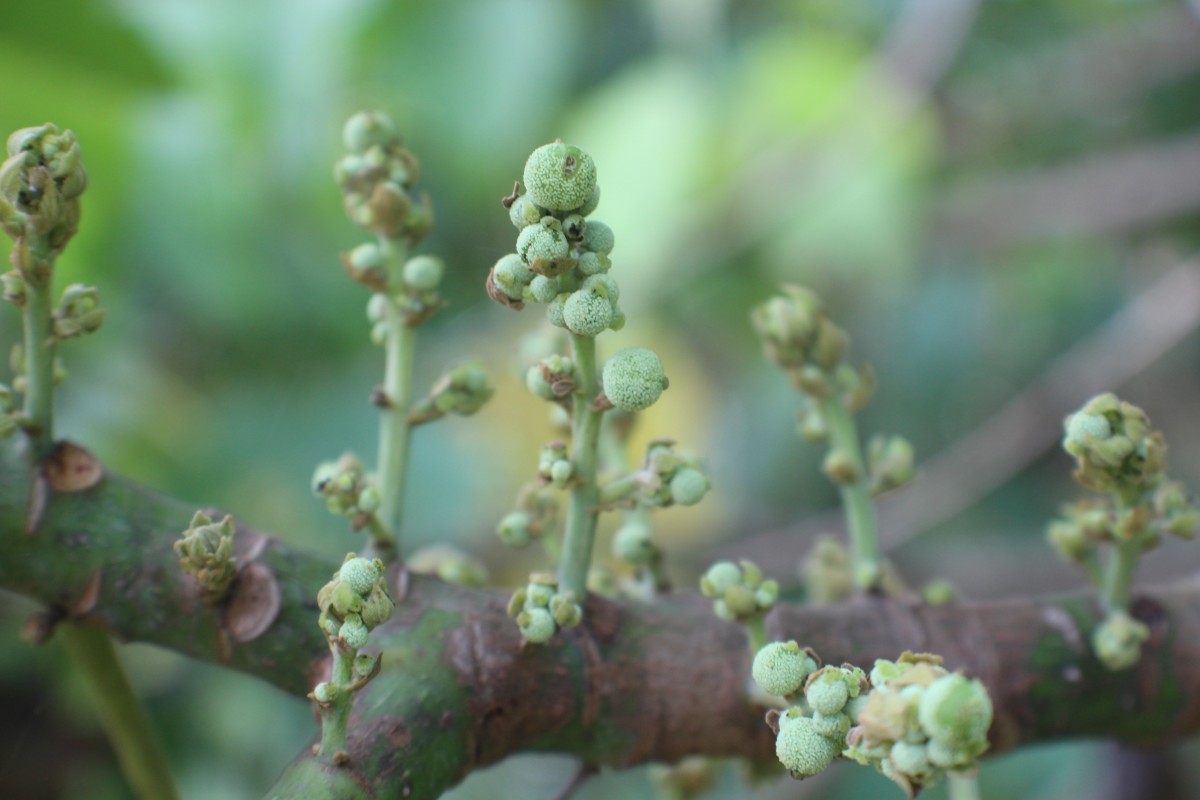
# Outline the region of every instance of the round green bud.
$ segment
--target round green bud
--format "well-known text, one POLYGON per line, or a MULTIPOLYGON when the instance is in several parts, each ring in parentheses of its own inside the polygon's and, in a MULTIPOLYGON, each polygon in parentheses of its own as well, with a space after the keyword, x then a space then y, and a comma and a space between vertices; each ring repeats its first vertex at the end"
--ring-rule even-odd
POLYGON ((613 315, 612 304, 604 297, 592 291, 580 290, 570 294, 563 306, 563 319, 567 327, 571 332, 581 336, 594 336, 606 330, 612 321, 613 315))
POLYGON ((360 614, 362 620, 368 629, 373 629, 390 618, 395 608, 395 604, 390 595, 381 584, 377 584, 366 598, 360 614))
POLYGON ((897 742, 890 749, 889 756, 895 769, 905 775, 923 782, 928 778, 932 777, 932 770, 926 750, 926 745, 907 742, 897 742))
POLYGON ((435 289, 441 281, 444 271, 444 265, 441 259, 433 256, 425 255, 418 255, 408 260, 403 267, 403 278, 406 284, 414 289, 421 291, 429 291, 435 289))
POLYGON ((556 628, 554 617, 546 608, 536 607, 522 612, 517 619, 521 632, 525 639, 533 643, 543 643, 549 640, 554 635, 556 628))
POLYGON ((629 519, 617 531, 613 540, 613 553, 617 558, 630 564, 641 565, 651 563, 657 551, 651 539, 651 531, 649 526, 644 522, 638 519, 629 519))
POLYGON ((986 744, 988 730, 992 722, 993 710, 992 703, 986 689, 981 682, 956 673, 942 677, 927 687, 920 701, 918 719, 922 727, 929 736, 960 750, 969 750, 980 744, 986 744))
POLYGON ((380 112, 359 112, 350 117, 343 127, 343 143, 347 150, 360 154, 375 146, 387 147, 399 143, 400 137, 395 123, 387 116, 380 112))
POLYGON ((550 470, 550 477, 555 486, 562 487, 569 481, 573 473, 573 464, 568 460, 564 459, 560 459, 552 463, 550 470))
POLYGON ((369 632, 367 627, 357 615, 350 615, 344 621, 339 630, 339 636, 349 648, 356 650, 365 646, 367 642, 369 632))
POLYGON ((498 260, 493 268, 492 275, 494 286, 512 300, 522 300, 523 289, 531 282, 534 275, 519 255, 512 253, 504 256, 498 260))
POLYGON ((812 719, 801 716, 793 719, 785 726, 781 726, 776 742, 776 754, 781 763, 795 775, 803 777, 815 775, 825 769, 841 751, 842 744, 818 733, 812 719))
POLYGON ((843 743, 851 725, 850 718, 846 713, 840 713, 830 716, 826 716, 815 712, 812 717, 814 728, 821 735, 843 743))
POLYGON ((713 564, 701 578, 701 587, 704 594, 709 597, 718 598, 722 596, 728 587, 740 585, 742 578, 742 573, 740 568, 735 564, 729 561, 720 561, 713 564))
POLYGON ((382 500, 380 493, 374 486, 367 486, 362 489, 359 494, 357 500, 358 509, 363 512, 370 513, 374 512, 380 507, 382 500))
POLYGON ((520 511, 513 511, 503 517, 496 529, 498 537, 508 546, 519 549, 528 546, 532 541, 533 537, 531 527, 533 520, 532 516, 526 512, 520 511))
POLYGON ((602 382, 606 396, 616 408, 626 411, 641 411, 656 402, 668 385, 661 361, 654 351, 644 348, 626 348, 616 353, 605 362, 602 373, 602 382))
POLYGON ((690 506, 699 503, 710 487, 707 477, 700 471, 691 467, 681 467, 670 480, 669 489, 673 502, 682 506, 690 506))
POLYGON ((600 186, 597 184, 590 198, 580 207, 576 209, 576 213, 584 217, 588 216, 595 211, 600 201, 601 193, 600 186))
POLYGON ((561 211, 577 209, 589 201, 596 189, 596 169, 592 158, 577 147, 560 142, 556 142, 538 147, 530 156, 526 163, 523 174, 523 181, 529 196, 539 205, 550 210, 561 211))
POLYGON ((371 243, 365 243, 354 248, 349 255, 349 262, 354 269, 362 271, 376 269, 382 269, 385 263, 385 259, 378 245, 371 243))
POLYGON ((551 601, 556 596, 556 587, 551 585, 536 583, 532 583, 527 587, 525 604, 526 608, 540 607, 543 608, 548 607, 551 601))
POLYGON ((963 769, 971 766, 974 756, 969 752, 958 749, 938 739, 930 739, 924 746, 925 754, 929 762, 934 766, 944 769, 963 769))
POLYGON ((1072 447, 1079 450, 1086 446, 1087 439, 1107 439, 1113 434, 1112 428, 1107 418, 1102 414, 1093 414, 1080 411, 1069 416, 1066 422, 1064 445, 1070 451, 1072 447))
POLYGON ((613 250, 615 239, 612 229, 606 224, 597 220, 593 220, 588 222, 581 242, 583 249, 595 253, 607 255, 613 250))
POLYGON ((510 219, 514 226, 519 230, 539 222, 546 214, 546 209, 540 207, 527 195, 522 195, 510 206, 509 211, 510 219))
POLYGON ((584 233, 586 226, 586 222, 581 214, 571 214, 563 219, 562 224, 562 228, 569 239, 577 241, 581 239, 584 233))
POLYGON ((535 275, 529 285, 529 290, 530 296, 535 302, 544 304, 552 302, 559 294, 559 286, 557 280, 541 275, 535 275))
POLYGON ((530 264, 539 259, 546 261, 551 261, 567 257, 569 250, 569 243, 562 231, 542 224, 525 227, 520 233, 517 240, 517 252, 526 263, 530 264))
POLYGON ((536 396, 545 400, 552 401, 557 399, 553 391, 552 385, 545 378, 541 366, 535 364, 526 371, 525 379, 526 385, 530 392, 536 396))
POLYGON ((752 665, 752 678, 767 694, 783 697, 796 693, 803 685, 809 674, 818 669, 814 659, 794 641, 784 642, 773 642, 760 649, 755 656, 752 665))
POLYGON ((1097 656, 1108 669, 1116 671, 1127 669, 1137 663, 1141 654, 1141 646, 1149 637, 1149 631, 1146 626, 1125 612, 1115 612, 1108 615, 1102 624, 1095 629, 1092 636, 1092 646, 1097 656))
POLYGON ((601 274, 607 272, 611 267, 611 262, 606 255, 585 251, 579 254, 577 265, 579 272, 586 276, 601 274))
POLYGON ((808 685, 805 690, 805 697, 812 709, 817 712, 827 716, 831 716, 841 712, 849 698, 849 688, 839 669, 826 667, 808 685))
POLYGON ((607 274, 596 274, 587 277, 581 285, 581 289, 593 292, 607 298, 610 303, 615 307, 620 297, 620 289, 615 279, 607 274))
POLYGON ((315 701, 322 703, 331 703, 336 697, 338 693, 335 686, 327 682, 320 682, 314 688, 312 694, 315 701))
POLYGON ((377 560, 371 560, 360 557, 353 557, 346 561, 339 570, 338 579, 347 584, 358 594, 364 596, 368 594, 374 585, 382 576, 382 563, 377 560))
POLYGON ((549 323, 557 327, 566 328, 565 311, 566 302, 572 295, 565 293, 561 293, 551 302, 547 306, 547 319, 549 323))

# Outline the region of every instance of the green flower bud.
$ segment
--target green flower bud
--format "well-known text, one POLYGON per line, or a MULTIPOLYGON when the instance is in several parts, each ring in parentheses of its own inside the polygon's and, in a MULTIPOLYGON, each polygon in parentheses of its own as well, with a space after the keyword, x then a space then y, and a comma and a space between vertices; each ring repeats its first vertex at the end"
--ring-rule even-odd
POLYGON ((753 327, 763 343, 767 357, 779 366, 786 368, 803 366, 809 359, 811 350, 816 340, 819 321, 823 314, 821 302, 814 293, 801 287, 785 286, 783 296, 774 297, 753 310, 751 316, 753 327))
POLYGON ((673 502, 682 506, 690 506, 699 503, 703 498, 710 487, 707 477, 700 471, 691 467, 681 467, 670 480, 669 489, 673 502))
MULTIPOLYGON (((227 515, 220 523, 214 523, 205 513, 197 511, 193 517, 190 526, 172 546, 183 571, 194 576, 199 586, 202 601, 209 605, 218 605, 225 597, 237 573, 237 560, 233 555, 233 541, 234 527, 233 518, 227 515)), ((1 418, 12 425, 12 418, 6 414, 1 418)))
POLYGON ((735 564, 729 561, 720 561, 713 564, 700 579, 701 592, 706 596, 712 598, 720 598, 728 587, 740 584, 742 577, 741 569, 735 564))
POLYGON ((591 220, 587 224, 581 243, 584 250, 606 256, 613 250, 615 239, 612 229, 606 224, 597 220, 591 220))
POLYGON ((479 359, 473 359, 457 365, 442 375, 431 389, 429 399, 435 410, 441 414, 452 413, 462 416, 469 416, 477 412, 492 397, 494 390, 490 385, 487 373, 479 359))
POLYGON ((330 609, 337 618, 342 619, 351 614, 357 614, 361 612, 364 604, 364 594, 356 591, 352 585, 344 581, 338 580, 334 585, 330 609))
POLYGON ((565 293, 561 293, 552 302, 547 305, 547 319, 550 324, 562 328, 566 328, 565 310, 566 302, 572 295, 565 293))
POLYGON ((528 287, 530 298, 535 302, 543 304, 552 302, 559 294, 559 284, 557 280, 543 275, 535 275, 528 287))
POLYGON ((312 693, 313 699, 318 702, 324 704, 332 703, 336 698, 338 693, 336 685, 326 682, 322 682, 317 684, 312 693))
POLYGON ((569 239, 573 241, 578 241, 583 237, 586 226, 586 222, 583 215, 577 213, 569 215, 562 220, 562 229, 569 239))
POLYGON ((877 436, 872 438, 868 445, 868 460, 872 494, 878 494, 902 486, 911 480, 914 474, 914 455, 912 445, 904 438, 898 436, 886 437, 877 436))
POLYGON ((613 540, 613 552, 615 557, 630 564, 639 565, 650 564, 658 554, 658 550, 651 540, 651 530, 648 524, 642 520, 633 518, 626 521, 617 531, 613 540))
POLYGON ((595 336, 608 328, 613 318, 612 304, 604 297, 591 290, 580 290, 570 294, 562 307, 562 316, 567 328, 573 333, 582 336, 595 336))
POLYGON ((431 291, 437 288, 442 278, 444 271, 444 262, 439 258, 427 255, 418 255, 408 260, 404 265, 402 274, 404 282, 413 289, 420 291, 431 291))
POLYGON ((521 612, 517 618, 518 625, 524 638, 530 642, 537 644, 543 643, 552 638, 556 630, 555 620, 551 613, 545 608, 535 607, 521 612))
POLYGON ((386 621, 393 615, 395 604, 386 587, 384 581, 380 580, 375 585, 365 599, 360 615, 363 622, 369 630, 374 628, 386 621))
POLYGON ((359 595, 366 596, 375 584, 383 576, 383 563, 378 559, 369 559, 350 555, 338 571, 338 579, 347 584, 359 595))
POLYGON ((658 355, 653 351, 646 348, 626 348, 616 353, 605 362, 602 372, 602 381, 605 394, 614 407, 626 411, 641 411, 655 403, 669 384, 658 355))
POLYGON ((533 537, 532 526, 534 521, 531 515, 523 511, 513 511, 504 516, 498 525, 496 531, 499 538, 508 546, 519 549, 526 547, 532 542, 533 537))
POLYGON ((370 676, 377 670, 380 658, 379 656, 364 653, 360 653, 355 656, 352 666, 352 678, 358 682, 370 676))
POLYGON ((752 678, 767 694, 782 697, 792 695, 802 687, 810 674, 817 670, 817 665, 810 651, 801 649, 797 643, 793 640, 786 642, 773 642, 760 649, 755 655, 752 666, 752 678))
POLYGON ((918 713, 919 722, 930 738, 937 739, 959 750, 982 752, 987 747, 987 733, 992 721, 993 711, 992 703, 986 689, 980 681, 955 673, 940 678, 926 688, 920 702, 918 713))
POLYGON ((940 740, 932 739, 924 745, 925 754, 928 760, 933 766, 945 769, 965 769, 971 766, 975 756, 969 752, 957 749, 951 745, 940 740))
POLYGON ((888 756, 894 768, 915 783, 924 784, 931 782, 935 775, 936 771, 929 763, 926 745, 906 742, 898 742, 892 745, 888 756))
POLYGON ((822 470, 831 481, 840 485, 847 485, 855 482, 861 477, 858 469, 849 453, 839 448, 829 450, 822 464, 822 470))
POLYGON ((573 464, 569 461, 564 459, 560 459, 552 463, 550 470, 550 479, 556 487, 563 488, 573 475, 573 464))
POLYGON ((591 157, 577 147, 565 144, 560 141, 538 147, 530 156, 524 168, 523 181, 529 196, 539 205, 550 210, 561 211, 577 209, 589 201, 596 189, 596 169, 591 157))
POLYGON ((577 265, 580 272, 585 276, 590 276, 605 273, 611 268, 611 262, 607 255, 585 251, 580 254, 577 265))
POLYGON ((344 125, 342 134, 344 147, 353 153, 361 154, 366 152, 369 148, 377 146, 385 148, 400 145, 400 135, 394 122, 382 112, 374 111, 370 112, 359 112, 350 117, 344 125))
POLYGON ((558 627, 563 628, 575 627, 582 619, 582 609, 575 600, 574 592, 567 591, 554 595, 551 599, 548 607, 558 627))
POLYGON ((826 667, 808 680, 805 690, 805 697, 812 709, 817 712, 827 716, 832 716, 839 713, 849 699, 850 691, 848 684, 840 669, 835 667, 826 667))
POLYGON ((812 719, 801 716, 793 718, 787 725, 782 725, 776 739, 776 754, 781 763, 796 777, 806 777, 814 775, 826 768, 840 752, 843 745, 833 739, 822 735, 817 731, 812 719))
POLYGON ((1149 637, 1149 631, 1146 626, 1125 612, 1120 611, 1109 614, 1102 624, 1095 629, 1092 636, 1093 649, 1099 659, 1109 670, 1118 671, 1130 668, 1136 664, 1141 654, 1141 646, 1149 637))
POLYGON ((525 263, 519 254, 507 254, 497 261, 492 270, 492 280, 495 287, 509 299, 518 300, 522 298, 524 288, 529 285, 535 275, 525 263))
POLYGON ((840 713, 830 716, 814 713, 812 717, 814 730, 821 735, 843 743, 851 725, 850 718, 846 713, 840 713))
POLYGON ((1165 445, 1160 433, 1150 431, 1150 424, 1145 412, 1129 403, 1120 401, 1114 394, 1106 393, 1093 398, 1064 422, 1065 433, 1062 445, 1067 452, 1076 458, 1078 468, 1075 476, 1085 486, 1101 491, 1120 491, 1146 488, 1161 479, 1165 458, 1165 445))
POLYGON ((358 650, 366 645, 369 633, 368 628, 357 615, 349 615, 342 624, 338 634, 348 648, 352 650, 358 650))
POLYGON ((569 242, 554 218, 548 217, 539 224, 526 227, 519 234, 516 246, 517 252, 527 265, 535 265, 539 262, 553 262, 567 257, 569 250, 569 242))
POLYGON ((539 206, 527 195, 522 195, 515 200, 509 208, 509 216, 514 226, 519 230, 538 223, 547 214, 547 210, 539 206))

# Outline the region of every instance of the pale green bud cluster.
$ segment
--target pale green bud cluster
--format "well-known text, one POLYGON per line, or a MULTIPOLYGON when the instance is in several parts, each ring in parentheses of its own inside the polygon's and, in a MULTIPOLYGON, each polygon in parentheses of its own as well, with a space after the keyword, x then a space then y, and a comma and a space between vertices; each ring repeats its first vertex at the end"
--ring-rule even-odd
POLYGON ((613 554, 617 559, 636 566, 645 566, 654 563, 662 553, 652 540, 652 529, 646 520, 638 517, 630 517, 615 532, 612 545, 613 554))
POLYGON ((1149 420, 1143 410, 1108 393, 1092 398, 1078 411, 1067 417, 1064 424, 1063 448, 1077 460, 1076 478, 1085 486, 1100 491, 1134 491, 1147 488, 1160 481, 1165 465, 1165 445, 1161 433, 1151 432, 1149 420))
POLYGON ((699 580, 702 594, 714 600, 714 612, 720 619, 744 621, 763 614, 773 606, 778 596, 778 583, 773 580, 765 580, 761 570, 751 562, 744 560, 738 564, 728 561, 719 561, 712 565, 699 580))
POLYGON ((550 484, 559 489, 565 488, 573 476, 574 468, 569 456, 566 443, 561 440, 555 440, 546 444, 540 452, 537 473, 538 480, 544 484, 550 484))
POLYGON ((782 369, 793 370, 814 367, 822 371, 832 371, 840 362, 848 341, 847 335, 826 316, 821 299, 808 289, 797 286, 784 286, 782 295, 772 298, 754 309, 751 314, 751 322, 763 345, 766 357, 782 369))
MULTIPOLYGON (((1063 447, 1077 462, 1075 477, 1086 487, 1106 493, 1105 498, 1079 502, 1063 507, 1061 515, 1047 526, 1047 539, 1062 557, 1085 566, 1094 583, 1103 591, 1108 617, 1092 634, 1092 646, 1098 658, 1111 670, 1125 669, 1135 664, 1149 632, 1126 612, 1128 586, 1103 584, 1098 577, 1102 551, 1113 562, 1120 559, 1130 562, 1159 544, 1163 534, 1192 539, 1200 521, 1199 510, 1180 483, 1167 480, 1163 434, 1152 429, 1144 411, 1107 393, 1093 398, 1066 419, 1063 447)), ((1119 569, 1128 576, 1132 574, 1132 562, 1119 569)))
POLYGON ((539 479, 523 487, 517 498, 517 508, 504 516, 497 525, 496 532, 501 541, 508 546, 519 550, 529 546, 533 541, 554 530, 557 523, 559 504, 556 494, 556 490, 539 479))
POLYGON ((96 288, 76 283, 67 286, 57 307, 52 314, 53 335, 57 341, 92 334, 100 328, 105 318, 105 309, 100 306, 99 292, 96 288))
POLYGON ((848 665, 819 667, 819 660, 811 648, 802 649, 794 642, 772 643, 761 649, 755 659, 753 677, 767 692, 792 699, 796 703, 778 715, 776 722, 776 754, 782 764, 797 778, 809 777, 825 769, 843 750, 863 694, 871 685, 862 669, 848 665), (771 672, 767 666, 781 664, 783 669, 771 672))
POLYGON ((408 418, 410 424, 420 424, 441 418, 447 414, 470 416, 482 408, 494 393, 489 377, 481 361, 476 358, 457 365, 441 375, 431 388, 428 395, 414 406, 408 418))
POLYGON ((601 222, 585 219, 598 206, 599 194, 593 160, 576 147, 557 142, 538 148, 528 159, 524 173, 525 194, 505 199, 511 221, 518 230, 515 253, 504 256, 492 267, 487 280, 488 294, 499 303, 519 310, 527 303, 546 305, 548 321, 577 335, 592 337, 608 329, 617 330, 624 324, 624 314, 619 310, 620 288, 608 273, 611 263, 608 257, 615 243, 611 229, 601 222))
POLYGON ((227 515, 218 523, 201 511, 197 511, 179 540, 174 543, 173 548, 183 571, 195 577, 199 586, 201 599, 207 605, 218 606, 225 597, 237 573, 237 560, 233 554, 234 523, 232 517, 227 515))
POLYGON ((312 481, 312 489, 314 494, 325 499, 327 509, 333 514, 350 518, 354 530, 359 530, 367 524, 379 507, 381 499, 378 489, 371 482, 361 461, 351 453, 345 453, 338 460, 321 463, 315 470, 312 481))
POLYGON ((660 359, 655 352, 646 348, 627 348, 617 352, 606 361, 602 370, 602 382, 605 394, 614 407, 620 410, 634 412, 644 410, 655 403, 669 384, 660 359))
POLYGON ((569 397, 576 387, 577 377, 573 360, 566 356, 554 354, 544 358, 528 368, 525 374, 526 385, 530 392, 541 399, 553 402, 560 402, 569 397))
POLYGON ((406 239, 411 245, 423 238, 430 230, 432 223, 432 209, 426 194, 416 195, 414 188, 419 178, 419 166, 415 157, 404 147, 397 127, 387 116, 379 112, 360 112, 350 118, 343 128, 343 142, 348 152, 335 165, 334 176, 342 191, 346 213, 354 223, 387 239, 406 239))
POLYGON ((656 440, 649 443, 643 463, 632 475, 635 501, 640 505, 652 507, 667 507, 673 505, 690 506, 699 503, 711 487, 700 461, 684 457, 675 451, 673 442, 669 440, 656 440))
POLYGON ((50 257, 59 254, 76 232, 80 216, 79 198, 87 186, 87 173, 82 163, 80 147, 71 131, 60 131, 52 124, 16 130, 7 140, 7 158, 0 167, 0 226, 16 243, 13 254, 14 266, 25 280, 45 285, 49 278, 50 264, 29 247, 29 237, 42 239, 50 257))
POLYGON ((558 629, 574 627, 582 620, 582 610, 573 591, 559 591, 557 582, 550 574, 534 572, 527 587, 517 590, 509 601, 508 615, 516 621, 525 640, 535 644, 547 643, 558 629))
POLYGON ((863 701, 849 706, 854 723, 846 738, 847 748, 844 755, 863 764, 872 765, 911 796, 939 781, 948 770, 959 771, 974 769, 977 759, 988 747, 987 735, 993 716, 993 706, 987 691, 981 682, 958 673, 951 673, 940 666, 940 656, 906 653, 896 661, 877 660, 868 678, 869 692, 863 701))
POLYGON ((488 584, 488 570, 480 560, 452 545, 444 544, 426 545, 407 556, 404 564, 412 573, 419 574, 434 575, 448 583, 470 587, 482 587, 488 584))
POLYGON ((365 646, 369 632, 391 617, 395 606, 387 587, 383 563, 377 559, 366 559, 350 553, 332 580, 322 587, 317 599, 320 610, 319 625, 332 647, 346 655, 351 655, 365 646))

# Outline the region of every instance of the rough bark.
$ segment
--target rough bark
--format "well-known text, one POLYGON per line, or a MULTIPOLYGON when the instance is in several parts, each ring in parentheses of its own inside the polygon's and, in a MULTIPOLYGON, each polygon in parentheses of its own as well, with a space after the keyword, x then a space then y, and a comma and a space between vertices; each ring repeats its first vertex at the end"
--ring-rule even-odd
MULTIPOLYGON (((506 592, 458 588, 431 579, 392 573, 398 601, 396 617, 371 637, 384 656, 384 671, 355 699, 347 767, 333 768, 305 752, 286 770, 271 797, 435 797, 473 770, 520 751, 567 751, 589 763, 619 766, 674 760, 691 753, 742 756, 767 764, 773 762, 772 737, 744 691, 750 656, 741 627, 715 619, 705 600, 688 592, 651 605, 589 598, 585 624, 540 647, 522 646, 515 625, 505 616, 506 592)), ((230 604, 220 610, 203 607, 194 584, 179 569, 170 545, 189 522, 193 507, 154 494, 118 476, 108 475, 83 491, 58 491, 12 445, 0 452, 0 585, 46 602, 55 617, 103 626, 121 639, 146 641, 256 675, 292 693, 304 695, 327 668, 325 643, 316 627, 315 592, 338 565, 244 528, 236 534, 243 567, 230 604)), ((768 618, 768 633, 813 646, 827 662, 864 664, 908 649, 941 653, 950 667, 965 669, 985 680, 996 702, 992 751, 1055 738, 1096 735, 1147 746, 1193 734, 1200 724, 1200 584, 1191 580, 1139 596, 1133 611, 1153 632, 1139 665, 1123 673, 1107 672, 1090 654, 1086 635, 1102 614, 1093 597, 1080 595, 932 608, 873 598, 830 607, 779 606, 768 618)))

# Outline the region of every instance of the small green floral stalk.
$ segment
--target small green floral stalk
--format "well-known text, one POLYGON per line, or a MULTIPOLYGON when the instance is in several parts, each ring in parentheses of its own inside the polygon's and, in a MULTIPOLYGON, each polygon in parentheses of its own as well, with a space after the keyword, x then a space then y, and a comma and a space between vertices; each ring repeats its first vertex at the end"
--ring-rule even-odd
POLYGON ((853 416, 868 400, 875 386, 870 368, 855 369, 842 360, 849 340, 846 334, 827 317, 820 299, 808 289, 786 285, 782 294, 753 309, 751 319, 768 359, 787 372, 806 400, 806 406, 798 431, 809 441, 829 440, 830 446, 822 470, 839 488, 846 517, 854 563, 855 583, 865 591, 880 591, 884 577, 872 496, 907 483, 913 474, 912 446, 898 437, 871 440, 865 458, 853 416))
POLYGON ((317 599, 320 612, 319 625, 329 644, 332 660, 329 680, 318 683, 309 696, 316 704, 322 723, 322 733, 319 756, 337 767, 349 763, 347 748, 347 725, 354 695, 379 673, 383 656, 359 652, 367 644, 369 632, 389 618, 394 610, 394 603, 388 590, 382 560, 361 558, 350 552, 332 580, 321 589, 317 599))
MULTIPOLYGON (((55 444, 53 390, 63 374, 55 356, 58 341, 95 332, 105 316, 95 289, 76 284, 67 287, 57 307, 53 301, 54 264, 76 232, 80 217, 80 197, 88 183, 75 135, 49 124, 15 131, 7 140, 7 158, 0 167, 0 229, 14 241, 10 259, 14 269, 0 277, 4 299, 20 308, 23 318, 23 345, 13 349, 14 388, 23 395, 23 408, 15 410, 9 388, 0 384, 0 439, 23 427, 32 458, 38 463, 49 455, 55 444)), ((89 690, 103 726, 115 750, 123 772, 139 797, 176 798, 177 794, 170 770, 154 731, 129 682, 111 639, 102 630, 69 623, 58 628, 61 640, 89 690)))
MULTIPOLYGON (((668 384, 657 354, 639 347, 618 352, 600 367, 595 338, 604 331, 621 329, 625 318, 619 307, 620 287, 609 273, 614 236, 607 224, 588 218, 600 202, 594 162, 583 150, 559 141, 537 148, 527 161, 523 175, 525 195, 515 191, 503 201, 518 232, 515 252, 502 257, 491 269, 485 282, 489 296, 504 306, 519 310, 529 303, 545 304, 549 323, 568 331, 570 355, 553 354, 532 367, 526 381, 533 394, 563 407, 570 416, 571 436, 538 479, 566 489, 568 501, 556 582, 574 598, 585 598, 599 512, 613 501, 603 494, 598 482, 599 450, 602 415, 612 407, 629 412, 644 410, 656 401, 668 384)), ((542 522, 530 507, 506 515, 497 533, 516 544, 527 544, 542 522)))
POLYGON ((1064 421, 1063 448, 1077 460, 1076 479, 1086 487, 1107 495, 1105 499, 1080 502, 1065 508, 1062 517, 1051 523, 1047 531, 1050 542, 1064 557, 1082 565, 1099 591, 1107 616, 1092 634, 1093 647, 1100 660, 1113 671, 1128 668, 1139 660, 1141 644, 1150 636, 1147 628, 1129 614, 1132 579, 1140 554, 1156 546, 1164 533, 1192 539, 1200 520, 1200 513, 1179 483, 1168 481, 1165 468, 1165 444, 1162 434, 1152 430, 1145 412, 1109 393, 1096 396, 1064 421), (1107 562, 1101 557, 1101 549, 1107 549, 1107 562))
POLYGON ((471 361, 451 369, 435 385, 427 397, 415 404, 412 377, 417 327, 426 321, 444 304, 437 290, 445 270, 442 261, 432 256, 408 254, 432 227, 432 209, 428 196, 415 190, 420 165, 403 145, 395 123, 379 112, 362 112, 351 117, 343 129, 343 141, 349 153, 337 162, 334 175, 343 193, 345 210, 352 222, 375 234, 375 241, 360 245, 342 258, 347 274, 373 291, 368 307, 373 340, 385 347, 384 379, 371 398, 381 413, 376 473, 370 476, 352 454, 319 466, 313 482, 314 491, 325 498, 330 511, 350 518, 353 529, 368 531, 372 552, 387 562, 397 558, 406 482, 411 428, 450 414, 473 414, 493 393, 480 364, 471 361))

